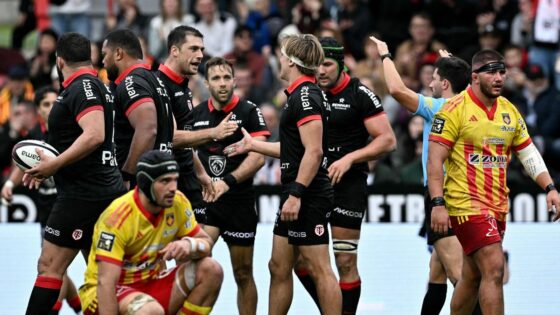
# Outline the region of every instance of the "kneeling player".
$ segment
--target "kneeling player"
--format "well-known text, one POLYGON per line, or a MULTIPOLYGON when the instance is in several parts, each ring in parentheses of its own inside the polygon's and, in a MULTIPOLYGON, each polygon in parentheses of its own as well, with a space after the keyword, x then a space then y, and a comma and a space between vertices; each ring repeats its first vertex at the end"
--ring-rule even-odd
POLYGON ((197 223, 189 201, 177 190, 178 164, 169 154, 155 150, 144 153, 137 164, 136 178, 138 187, 117 199, 104 211, 95 226, 93 242, 85 275, 85 283, 80 290, 84 314, 209 314, 217 298, 223 278, 221 266, 209 256, 213 242, 197 223), (177 266, 168 270, 162 270, 162 260, 176 259, 177 266))

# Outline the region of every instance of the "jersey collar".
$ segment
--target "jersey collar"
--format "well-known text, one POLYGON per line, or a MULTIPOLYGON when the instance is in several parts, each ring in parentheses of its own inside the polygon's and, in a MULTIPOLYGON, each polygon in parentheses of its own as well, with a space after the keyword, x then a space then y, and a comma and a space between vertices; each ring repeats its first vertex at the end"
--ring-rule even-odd
POLYGON ((130 66, 122 73, 121 73, 115 81, 115 82, 117 85, 121 83, 124 78, 132 71, 138 68, 143 68, 149 70, 150 70, 150 65, 143 63, 137 63, 130 66))
MULTIPOLYGON (((223 108, 223 110, 225 113, 229 113, 230 112, 236 107, 239 102, 240 99, 239 98, 237 95, 233 94, 233 96, 229 103, 223 108)), ((210 112, 212 112, 216 110, 213 104, 212 98, 211 97, 208 101, 208 107, 210 112)))
POLYGON ((339 93, 345 88, 347 87, 350 81, 350 77, 347 73, 343 72, 342 75, 342 79, 339 84, 334 87, 331 89, 329 91, 330 94, 335 95, 339 93))
POLYGON ((472 89, 473 88, 469 86, 467 89, 467 92, 474 103, 478 106, 486 113, 487 117, 489 120, 493 120, 495 112, 496 112, 497 108, 497 101, 496 99, 492 105, 492 107, 489 111, 487 108, 478 98, 475 94, 472 89))
POLYGON ((78 77, 82 75, 89 74, 94 75, 92 76, 97 76, 97 71, 91 68, 85 68, 79 70, 74 73, 69 77, 62 83, 63 88, 65 88, 70 85, 70 83, 76 79, 78 77))
POLYGON ((161 220, 162 217, 164 212, 163 208, 158 215, 155 215, 146 210, 144 206, 142 204, 139 197, 139 190, 137 186, 134 190, 134 192, 133 196, 135 204, 136 204, 140 211, 145 217, 153 226, 157 226, 161 220))
POLYGON ((306 82, 316 83, 316 78, 313 76, 302 75, 302 76, 295 80, 286 90, 286 94, 288 95, 292 93, 293 93, 294 90, 302 84, 306 82))
POLYGON ((174 71, 170 68, 164 64, 160 64, 158 70, 165 74, 168 77, 174 82, 179 85, 182 84, 185 79, 184 77, 174 71))

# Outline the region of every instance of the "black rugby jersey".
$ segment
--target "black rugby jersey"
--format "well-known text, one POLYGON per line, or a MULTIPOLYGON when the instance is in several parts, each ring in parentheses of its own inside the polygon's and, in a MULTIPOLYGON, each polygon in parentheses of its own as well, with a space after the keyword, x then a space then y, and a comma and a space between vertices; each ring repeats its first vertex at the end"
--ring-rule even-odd
MULTIPOLYGON (((197 130, 216 127, 230 112, 234 112, 229 121, 234 121, 240 126, 233 135, 221 140, 208 142, 202 145, 197 148, 198 155, 208 174, 214 180, 219 180, 236 169, 243 161, 247 156, 247 154, 240 155, 232 157, 227 157, 223 152, 224 148, 231 144, 238 142, 244 137, 240 127, 245 128, 253 137, 270 135, 265 123, 264 119, 258 107, 253 103, 246 101, 241 101, 237 95, 233 95, 232 99, 221 111, 215 109, 212 103, 212 99, 205 101, 194 108, 189 115, 188 127, 197 130)), ((229 188, 231 189, 223 196, 227 198, 245 197, 247 193, 253 193, 253 177, 247 180, 229 188)))
POLYGON ((90 200, 109 199, 117 196, 124 192, 123 182, 115 161, 115 149, 113 141, 113 97, 109 89, 96 77, 97 73, 92 69, 83 69, 73 74, 62 83, 64 89, 58 97, 52 108, 48 119, 49 129, 48 142, 61 153, 70 147, 81 134, 82 130, 78 122, 84 115, 92 111, 101 110, 104 114, 105 136, 104 142, 94 151, 82 159, 60 169, 54 176, 59 199, 68 198, 84 200, 90 200))
POLYGON ((147 102, 152 102, 155 104, 157 113, 157 134, 153 149, 171 153, 172 148, 173 130, 173 118, 169 98, 166 89, 161 81, 155 74, 150 71, 150 66, 146 64, 135 64, 126 69, 115 81, 116 85, 116 102, 115 106, 116 110, 115 121, 115 141, 117 148, 117 161, 121 168, 127 158, 134 133, 134 129, 131 125, 128 119, 128 115, 136 108, 140 105, 147 102))
MULTIPOLYGON (((345 73, 343 73, 343 81, 326 93, 328 101, 331 107, 330 117, 328 122, 329 126, 328 131, 329 147, 327 155, 329 165, 349 153, 365 147, 367 145, 369 134, 364 124, 365 121, 378 115, 384 113, 381 102, 377 96, 357 79, 351 78, 345 73)), ((363 172, 367 172, 367 162, 356 164, 352 164, 351 170, 363 172)))
POLYGON ((280 136, 281 181, 283 186, 289 185, 296 180, 299 169, 305 150, 301 140, 298 127, 312 120, 321 120, 323 124, 322 146, 323 152, 323 159, 316 175, 308 187, 308 189, 323 189, 325 184, 329 185, 328 173, 326 167, 326 154, 328 147, 328 140, 327 135, 328 125, 329 105, 324 96, 323 92, 315 83, 315 78, 310 76, 302 76, 290 85, 285 91, 288 97, 287 101, 282 110, 279 128, 280 136))
MULTIPOLYGON (((192 99, 192 93, 188 86, 188 80, 175 72, 164 64, 161 64, 155 74, 160 78, 164 85, 170 98, 172 111, 177 125, 177 130, 187 130, 187 116, 193 108, 192 99)), ((183 149, 174 149, 173 153, 180 167, 180 173, 184 176, 194 176, 193 163, 193 154, 191 148, 187 148, 183 149)))

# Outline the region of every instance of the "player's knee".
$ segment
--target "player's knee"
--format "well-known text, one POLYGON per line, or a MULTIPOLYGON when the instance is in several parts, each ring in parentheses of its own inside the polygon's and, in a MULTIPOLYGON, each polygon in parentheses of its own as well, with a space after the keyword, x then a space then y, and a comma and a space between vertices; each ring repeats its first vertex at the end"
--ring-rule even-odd
POLYGON ((242 264, 244 265, 236 266, 233 271, 235 280, 238 286, 242 286, 242 287, 246 285, 251 281, 253 280, 253 268, 251 264, 242 264))
POLYGON ((197 273, 197 277, 200 276, 199 280, 200 279, 208 284, 208 285, 213 286, 218 289, 220 288, 223 281, 223 270, 220 264, 215 260, 207 256, 198 262, 197 273))
POLYGON ((279 279, 286 279, 290 277, 291 275, 292 270, 288 264, 283 264, 280 262, 272 258, 269 262, 268 265, 270 274, 272 278, 279 279))
POLYGON ((37 270, 39 275, 45 275, 54 276, 58 277, 62 279, 63 275, 64 275, 64 271, 57 271, 58 267, 53 264, 54 260, 52 256, 42 255, 39 257, 37 265, 37 270))
POLYGON ((356 257, 356 255, 350 254, 340 253, 335 255, 336 265, 340 276, 342 277, 351 273, 353 273, 357 272, 356 257))
POLYGON ((141 306, 137 309, 136 310, 129 308, 127 314, 128 315, 165 315, 165 311, 163 307, 158 303, 154 301, 153 302, 149 302, 141 306))

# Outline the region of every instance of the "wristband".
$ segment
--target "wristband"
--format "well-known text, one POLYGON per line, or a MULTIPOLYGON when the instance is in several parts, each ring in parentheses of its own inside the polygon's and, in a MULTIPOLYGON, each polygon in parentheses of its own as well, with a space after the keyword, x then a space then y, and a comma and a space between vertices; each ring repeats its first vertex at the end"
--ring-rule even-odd
POLYGON ((382 61, 386 58, 388 58, 392 60, 392 54, 390 53, 386 53, 388 54, 384 54, 380 56, 380 57, 382 61))
POLYGON ((4 184, 5 187, 12 188, 14 187, 14 182, 11 180, 6 180, 4 184))
POLYGON ((557 190, 554 184, 552 183, 548 185, 547 185, 545 189, 545 190, 547 194, 551 191, 553 190, 557 190))
POLYGON ((301 198, 305 191, 306 188, 307 187, 302 184, 295 181, 291 184, 291 185, 288 191, 289 195, 293 196, 297 198, 301 198))
POLYGON ((445 206, 445 201, 443 197, 435 197, 431 199, 432 207, 441 206, 445 206))
POLYGON ((123 170, 121 170, 121 175, 124 181, 129 181, 129 182, 134 180, 135 178, 135 176, 123 170))
POLYGON ((191 237, 185 237, 180 240, 185 240, 189 241, 190 245, 190 255, 191 255, 195 254, 198 250, 198 243, 196 239, 191 237))
POLYGON ((223 180, 230 188, 236 185, 237 184, 237 180, 231 173, 226 175, 223 178, 223 180))

